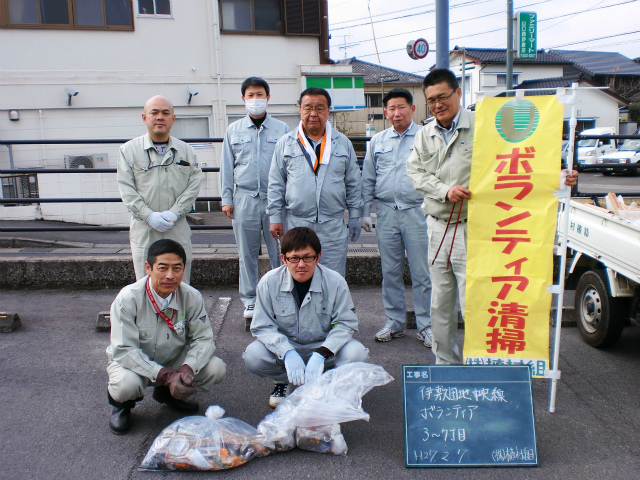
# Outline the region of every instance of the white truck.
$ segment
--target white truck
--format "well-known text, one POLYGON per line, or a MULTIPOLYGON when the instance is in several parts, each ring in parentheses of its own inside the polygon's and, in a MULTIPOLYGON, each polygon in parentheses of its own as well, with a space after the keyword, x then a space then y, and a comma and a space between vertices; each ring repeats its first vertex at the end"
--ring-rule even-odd
POLYGON ((617 142, 615 139, 606 137, 617 135, 616 129, 612 127, 600 127, 591 129, 584 130, 578 135, 577 148, 577 163, 576 170, 581 171, 596 163, 599 156, 605 155, 616 150, 617 146, 617 142), (579 137, 590 136, 602 136, 602 138, 596 139, 587 139, 579 137))
MULTIPOLYGON (((618 204, 611 210, 605 208, 605 197, 597 198, 598 206, 594 205, 595 198, 574 198, 570 200, 565 285, 565 290, 575 289, 575 313, 579 331, 585 342, 595 347, 604 348, 614 345, 622 333, 624 326, 630 324, 630 320, 639 314, 640 278, 640 225, 622 217, 640 216, 640 212, 633 212, 618 204)), ((565 222, 564 217, 567 213, 563 207, 559 211, 558 228, 558 246, 561 246, 565 222)), ((640 204, 640 199, 625 199, 626 204, 635 201, 640 204)))

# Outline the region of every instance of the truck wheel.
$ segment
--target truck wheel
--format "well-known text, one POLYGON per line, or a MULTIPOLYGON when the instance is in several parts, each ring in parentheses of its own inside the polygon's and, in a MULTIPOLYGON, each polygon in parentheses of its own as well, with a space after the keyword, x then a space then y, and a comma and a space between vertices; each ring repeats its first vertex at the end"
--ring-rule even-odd
POLYGON ((591 270, 584 273, 578 282, 575 297, 575 309, 577 317, 577 326, 580 333, 587 344, 599 348, 607 348, 616 343, 621 335, 624 326, 625 308, 628 299, 610 297, 608 293, 606 275, 603 270, 591 270))
POLYGON ((601 172, 603 176, 610 176, 614 173, 612 171, 608 171, 606 170, 601 172))

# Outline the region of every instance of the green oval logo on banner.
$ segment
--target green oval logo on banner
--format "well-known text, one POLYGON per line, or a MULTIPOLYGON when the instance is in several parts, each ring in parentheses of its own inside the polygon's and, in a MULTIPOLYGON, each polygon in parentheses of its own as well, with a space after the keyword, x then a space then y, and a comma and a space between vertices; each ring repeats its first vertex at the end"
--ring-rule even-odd
POLYGON ((536 106, 531 101, 524 99, 514 99, 504 104, 499 110, 496 116, 495 121, 496 128, 502 138, 507 141, 513 143, 521 142, 533 134, 538 125, 539 119, 539 112, 536 106))

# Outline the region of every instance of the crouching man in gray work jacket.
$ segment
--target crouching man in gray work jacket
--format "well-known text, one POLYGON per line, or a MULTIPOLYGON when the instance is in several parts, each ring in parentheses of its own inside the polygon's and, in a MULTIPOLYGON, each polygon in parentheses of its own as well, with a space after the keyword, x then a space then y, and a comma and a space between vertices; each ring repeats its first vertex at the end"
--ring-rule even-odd
POLYGON ((175 410, 192 413, 198 410, 198 404, 187 399, 198 391, 209 391, 213 385, 219 383, 225 374, 226 366, 218 357, 214 356, 215 347, 212 330, 201 293, 181 281, 187 256, 180 244, 170 239, 164 239, 153 243, 149 249, 145 265, 148 276, 122 289, 111 306, 111 344, 107 348, 109 381, 108 386, 108 399, 113 408, 109 424, 112 431, 117 434, 126 433, 131 427, 130 413, 136 402, 142 400, 145 387, 151 385, 155 386, 153 398, 175 410))
POLYGON ((318 263, 321 256, 321 244, 315 232, 307 227, 297 227, 289 230, 282 239, 281 249, 284 265, 265 274, 258 284, 255 311, 251 326, 251 331, 256 340, 249 345, 243 355, 247 368, 256 375, 274 380, 275 385, 268 404, 274 409, 291 391, 293 385, 300 385, 318 378, 326 368, 353 362, 367 362, 369 350, 352 338, 359 326, 352 299, 346 282, 342 276, 318 263))
POLYGON ((312 228, 318 236, 323 247, 322 265, 339 272, 344 278, 348 245, 347 228, 352 242, 357 240, 361 231, 360 212, 362 206, 361 189, 361 175, 352 144, 344 135, 332 129, 328 120, 331 102, 328 92, 321 88, 312 87, 303 91, 299 100, 301 121, 297 129, 283 136, 276 146, 269 174, 268 197, 268 212, 270 216, 270 231, 276 240, 284 234, 283 220, 288 228, 303 226, 312 228), (347 208, 349 213, 349 224, 345 228, 344 215, 347 208), (286 211, 286 219, 281 218, 286 211))
POLYGON ((173 107, 169 100, 161 96, 153 96, 146 102, 142 116, 148 130, 147 134, 130 141, 121 146, 117 168, 117 181, 123 203, 131 213, 130 242, 136 278, 137 281, 145 276, 145 263, 147 250, 154 241, 161 239, 173 239, 182 245, 187 255, 183 281, 190 283, 191 255, 191 231, 186 219, 186 214, 190 212, 198 195, 202 175, 193 147, 169 135, 175 119, 173 107))

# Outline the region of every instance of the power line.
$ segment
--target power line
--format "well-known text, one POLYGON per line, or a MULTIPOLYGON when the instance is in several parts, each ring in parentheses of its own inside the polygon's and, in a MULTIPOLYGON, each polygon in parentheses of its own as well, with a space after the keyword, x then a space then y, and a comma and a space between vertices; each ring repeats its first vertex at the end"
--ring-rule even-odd
POLYGON ((627 32, 599 37, 587 40, 572 42, 554 46, 550 48, 557 48, 584 43, 589 43, 593 41, 601 40, 611 38, 627 35, 638 33, 640 33, 640 29, 635 31, 627 32))
MULTIPOLYGON (((406 31, 396 34, 392 34, 380 37, 378 39, 392 38, 401 35, 422 32, 436 28, 435 26, 431 26, 411 31, 406 31)), ((507 27, 501 27, 501 28, 489 30, 453 38, 450 40, 458 40, 489 33, 493 33, 504 30, 507 27)), ((505 13, 501 11, 451 22, 450 24, 462 23, 505 13)), ((579 12, 572 12, 544 19, 539 19, 538 23, 544 22, 560 18, 574 16, 585 12, 584 10, 579 12)), ((586 10, 592 12, 596 10, 618 6, 637 1, 638 0, 629 0, 622 2, 586 10)), ((365 39, 360 41, 345 45, 347 48, 358 45, 363 43, 372 41, 372 39, 365 39)), ((546 0, 526 5, 518 8, 525 8, 542 3, 546 3, 552 0, 546 0)), ((404 48, 399 48, 393 50, 380 53, 387 53, 404 50, 404 48)), ((372 56, 368 54, 362 56, 372 56)))
MULTIPOLYGON (((459 8, 465 6, 470 6, 489 2, 493 0, 469 0, 457 5, 453 5, 453 8, 459 8)), ((407 8, 384 13, 373 15, 374 18, 381 17, 388 15, 415 10, 417 7, 410 7, 412 8, 407 8)), ((348 23, 360 21, 364 21, 368 19, 368 17, 361 17, 354 19, 341 21, 332 23, 333 26, 348 23)), ((433 3, 426 5, 422 5, 422 7, 431 6, 436 5, 433 3)))
MULTIPOLYGON (((423 11, 414 13, 385 19, 376 20, 375 23, 380 23, 395 20, 414 17, 422 15, 429 13, 434 13, 436 9, 430 9, 423 11)), ((492 0, 475 0, 452 6, 449 8, 457 8, 466 7, 478 3, 484 3, 492 0)), ((363 23, 336 28, 332 27, 329 29, 334 30, 339 30, 343 29, 359 27, 360 26, 369 25, 370 22, 365 22, 363 23)), ((544 0, 530 5, 535 5, 541 3, 546 3, 552 0, 544 0)), ((386 15, 385 13, 380 15, 386 15)))

